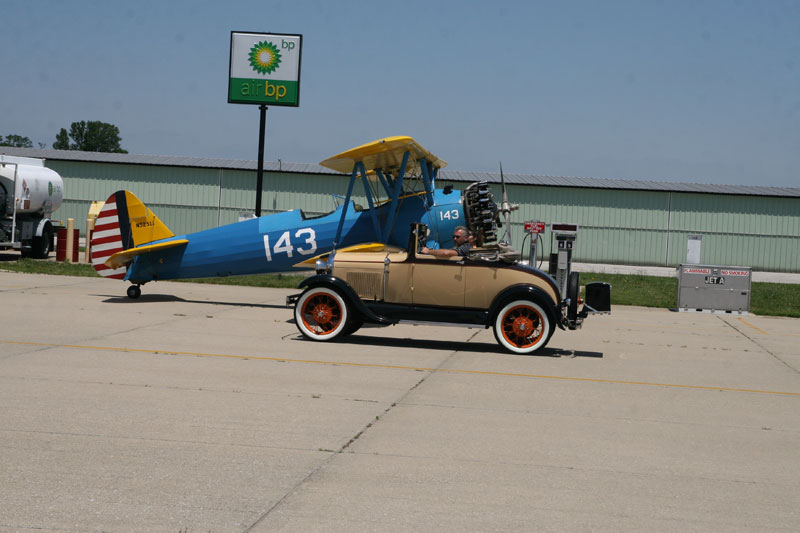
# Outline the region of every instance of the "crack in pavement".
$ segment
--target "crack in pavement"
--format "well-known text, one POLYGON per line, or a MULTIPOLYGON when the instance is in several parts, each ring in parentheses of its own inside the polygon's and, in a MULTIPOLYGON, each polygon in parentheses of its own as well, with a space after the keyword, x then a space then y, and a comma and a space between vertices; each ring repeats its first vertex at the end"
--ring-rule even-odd
POLYGON ((744 331, 737 328, 735 324, 731 324, 723 318, 725 317, 717 316, 719 320, 757 346, 776 360, 787 367, 795 373, 800 374, 800 371, 778 355, 774 353, 760 343, 755 338, 751 337, 744 331))
MULTIPOLYGON (((443 358, 435 368, 429 369, 421 379, 402 394, 398 399, 394 401, 378 415, 376 415, 375 420, 369 422, 348 441, 337 450, 333 452, 302 479, 300 480, 278 500, 263 513, 260 517, 249 526, 242 531, 242 533, 247 533, 263 521, 305 483, 342 453, 345 453, 350 446, 367 432, 378 421, 384 416, 392 411, 399 403, 405 403, 403 400, 419 387, 432 375, 438 372, 459 350, 454 350, 447 357, 443 358)), ((478 330, 467 339, 467 343, 474 339, 479 332, 478 330)))

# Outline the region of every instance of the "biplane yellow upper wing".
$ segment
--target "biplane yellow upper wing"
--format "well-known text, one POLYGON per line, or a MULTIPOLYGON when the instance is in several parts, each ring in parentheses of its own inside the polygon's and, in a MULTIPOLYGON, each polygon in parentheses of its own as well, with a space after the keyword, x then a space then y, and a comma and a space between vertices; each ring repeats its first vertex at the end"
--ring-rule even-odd
POLYGON ((360 161, 364 163, 366 170, 397 168, 401 165, 405 152, 410 152, 409 161, 409 168, 416 164, 418 159, 425 159, 431 162, 436 169, 446 167, 447 162, 439 158, 427 150, 411 137, 405 136, 395 136, 381 139, 356 147, 322 161, 320 165, 342 173, 350 173, 356 163, 360 161))

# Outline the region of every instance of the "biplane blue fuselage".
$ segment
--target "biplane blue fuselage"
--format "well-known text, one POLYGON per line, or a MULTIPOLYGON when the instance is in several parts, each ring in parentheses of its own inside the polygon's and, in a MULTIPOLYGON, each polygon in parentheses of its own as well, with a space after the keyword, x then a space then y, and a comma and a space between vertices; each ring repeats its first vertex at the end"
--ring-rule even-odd
MULTIPOLYGON (((202 231, 152 242, 154 244, 187 239, 185 244, 137 256, 133 260, 124 279, 137 284, 160 279, 197 278, 293 271, 298 263, 333 250, 337 231, 345 205, 330 213, 319 217, 307 217, 299 210, 273 214, 202 231)), ((433 247, 435 241, 444 246, 452 242, 452 231, 462 217, 458 190, 446 195, 442 190, 435 190, 435 208, 427 207, 422 196, 414 196, 403 199, 385 243, 406 248, 408 241, 410 224, 421 221, 432 228, 429 242, 433 247)), ((354 202, 348 202, 338 248, 368 242, 385 242, 373 223, 370 211, 356 210, 354 202)), ((390 213, 389 203, 375 208, 378 225, 383 229, 390 213)))

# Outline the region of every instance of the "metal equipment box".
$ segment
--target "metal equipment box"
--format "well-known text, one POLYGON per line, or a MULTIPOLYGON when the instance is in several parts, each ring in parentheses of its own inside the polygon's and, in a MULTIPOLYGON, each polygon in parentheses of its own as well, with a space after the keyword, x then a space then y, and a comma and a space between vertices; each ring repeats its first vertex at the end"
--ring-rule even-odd
POLYGON ((678 283, 677 308, 683 311, 747 314, 750 309, 752 271, 750 267, 740 267, 711 265, 681 264, 678 268, 678 283))

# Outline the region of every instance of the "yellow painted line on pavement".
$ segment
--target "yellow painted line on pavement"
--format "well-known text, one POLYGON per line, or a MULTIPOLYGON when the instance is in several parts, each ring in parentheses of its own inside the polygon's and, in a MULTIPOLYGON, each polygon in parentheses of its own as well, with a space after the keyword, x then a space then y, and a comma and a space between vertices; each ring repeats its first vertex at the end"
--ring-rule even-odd
POLYGON ((769 334, 765 331, 749 323, 741 318, 737 319, 742 322, 744 324, 752 328, 762 334, 767 335, 769 334))
POLYGON ((119 352, 148 353, 152 354, 227 358, 249 360, 258 360, 290 363, 389 369, 446 373, 528 378, 535 379, 615 384, 698 390, 740 392, 800 397, 800 392, 773 391, 769 390, 664 383, 640 381, 543 375, 521 373, 423 367, 369 363, 359 363, 338 361, 315 360, 245 355, 221 354, 167 350, 126 348, 15 341, 0 340, 0 344, 63 348, 119 352))

